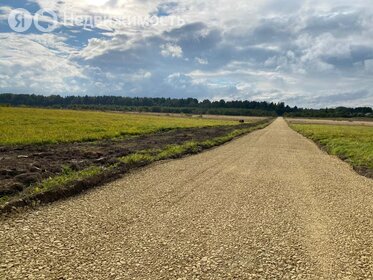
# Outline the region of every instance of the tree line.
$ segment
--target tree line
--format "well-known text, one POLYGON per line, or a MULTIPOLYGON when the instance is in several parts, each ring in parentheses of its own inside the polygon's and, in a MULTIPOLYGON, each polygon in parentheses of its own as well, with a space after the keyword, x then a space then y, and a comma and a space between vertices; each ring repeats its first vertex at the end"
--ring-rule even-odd
POLYGON ((343 117, 347 118, 352 117, 373 117, 373 109, 370 107, 365 107, 351 108, 343 107, 319 109, 311 109, 286 106, 282 101, 278 103, 261 101, 227 101, 223 100, 215 101, 211 101, 207 99, 200 101, 194 98, 183 98, 185 99, 167 98, 133 97, 111 96, 67 96, 53 95, 47 96, 31 94, 18 94, 6 93, 0 95, 0 104, 11 106, 25 106, 54 108, 77 109, 111 110, 122 111, 158 112, 169 113, 202 114, 237 115, 256 116, 280 116, 303 117, 343 117))

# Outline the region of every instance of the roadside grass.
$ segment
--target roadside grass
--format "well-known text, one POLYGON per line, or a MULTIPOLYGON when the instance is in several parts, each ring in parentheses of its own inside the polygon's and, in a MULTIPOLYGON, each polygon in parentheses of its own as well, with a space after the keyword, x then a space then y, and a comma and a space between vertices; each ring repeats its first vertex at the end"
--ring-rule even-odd
POLYGON ((5 204, 6 203, 10 200, 10 197, 8 196, 4 196, 0 197, 0 206, 5 204))
POLYGON ((79 171, 74 171, 70 169, 65 169, 63 173, 63 174, 49 178, 36 185, 33 189, 33 193, 40 193, 48 191, 58 187, 67 185, 77 180, 82 180, 84 179, 92 176, 101 174, 105 170, 103 167, 93 166, 86 169, 79 171))
POLYGON ((88 111, 60 110, 48 109, 0 107, 0 145, 33 144, 44 144, 64 142, 74 142, 91 141, 109 138, 147 134, 166 130, 182 128, 203 127, 225 125, 238 125, 236 121, 220 119, 208 119, 181 117, 175 117, 135 114, 115 113, 88 111))
POLYGON ((250 132, 259 129, 263 128, 269 124, 267 123, 265 124, 261 124, 253 127, 242 129, 238 129, 224 136, 218 137, 212 139, 199 142, 194 141, 190 141, 179 145, 170 145, 163 149, 159 150, 146 150, 142 151, 119 158, 119 161, 126 164, 132 164, 144 162, 150 163, 156 161, 167 159, 176 158, 180 157, 186 154, 194 154, 199 152, 205 149, 208 149, 225 143, 239 136, 250 132))
POLYGON ((179 145, 169 145, 163 149, 151 150, 145 150, 119 158, 119 162, 130 165, 140 163, 151 163, 155 161, 179 157, 186 154, 196 153, 201 150, 198 143, 193 141, 192 141, 179 145))
POLYGON ((316 142, 325 148, 330 154, 335 155, 348 162, 356 168, 367 168, 373 170, 373 127, 363 126, 352 126, 330 125, 308 124, 290 124, 291 128, 316 142))
MULTIPOLYGON (((195 154, 205 149, 211 148, 225 143, 241 135, 266 127, 271 121, 267 121, 251 127, 241 129, 237 129, 227 135, 199 142, 193 141, 189 141, 179 145, 169 145, 162 149, 151 149, 139 151, 124 157, 118 158, 118 162, 109 166, 92 166, 80 171, 74 171, 66 167, 61 174, 54 176, 32 186, 28 189, 14 197, 3 197, 0 201, 0 211, 8 211, 14 206, 19 206, 34 205, 36 201, 47 202, 53 201, 58 199, 58 197, 47 195, 53 192, 57 193, 61 190, 61 196, 65 195, 63 190, 69 189, 74 190, 68 193, 79 193, 74 191, 78 182, 83 182, 97 176, 116 178, 115 176, 134 168, 147 165, 156 161, 177 158, 190 154, 195 154)), ((96 184, 101 184, 99 179, 96 184)), ((90 188, 96 185, 89 185, 90 188)))

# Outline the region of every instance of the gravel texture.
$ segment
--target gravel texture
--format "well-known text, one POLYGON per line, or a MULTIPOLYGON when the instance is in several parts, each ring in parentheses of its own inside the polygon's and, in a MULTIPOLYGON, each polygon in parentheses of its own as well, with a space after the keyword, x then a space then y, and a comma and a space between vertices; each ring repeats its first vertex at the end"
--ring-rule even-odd
POLYGON ((44 206, 36 210, 11 215, 0 219, 0 279, 238 279, 373 279, 373 180, 358 175, 345 163, 320 151, 315 144, 290 129, 283 119, 279 118, 267 128, 250 134, 213 150, 179 160, 158 163, 127 175, 123 179, 67 200, 44 206))

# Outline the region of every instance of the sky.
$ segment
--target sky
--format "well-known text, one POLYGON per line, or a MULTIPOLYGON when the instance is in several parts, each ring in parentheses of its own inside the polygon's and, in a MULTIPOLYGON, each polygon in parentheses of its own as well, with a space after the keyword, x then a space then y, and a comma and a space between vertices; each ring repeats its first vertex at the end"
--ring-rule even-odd
POLYGON ((248 100, 280 102, 299 107, 373 106, 373 6, 370 0, 250 0, 189 0, 177 1, 149 0, 23 0, 2 0, 0 4, 0 92, 72 95, 107 95, 153 97, 192 98, 218 100, 248 100), (30 21, 30 27, 22 32, 12 29, 14 10, 21 8, 30 12, 23 18, 30 21))

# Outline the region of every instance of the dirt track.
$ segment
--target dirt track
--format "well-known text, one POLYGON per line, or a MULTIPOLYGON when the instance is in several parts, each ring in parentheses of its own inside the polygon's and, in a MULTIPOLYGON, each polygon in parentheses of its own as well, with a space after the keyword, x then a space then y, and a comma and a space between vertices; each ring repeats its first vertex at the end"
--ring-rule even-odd
POLYGON ((36 211, 16 215, 0 221, 0 279, 360 279, 373 279, 373 180, 359 176, 345 163, 322 152, 312 143, 291 130, 282 119, 277 119, 272 125, 213 150, 183 159, 156 164, 128 175, 118 181, 75 198, 45 206, 36 211))

